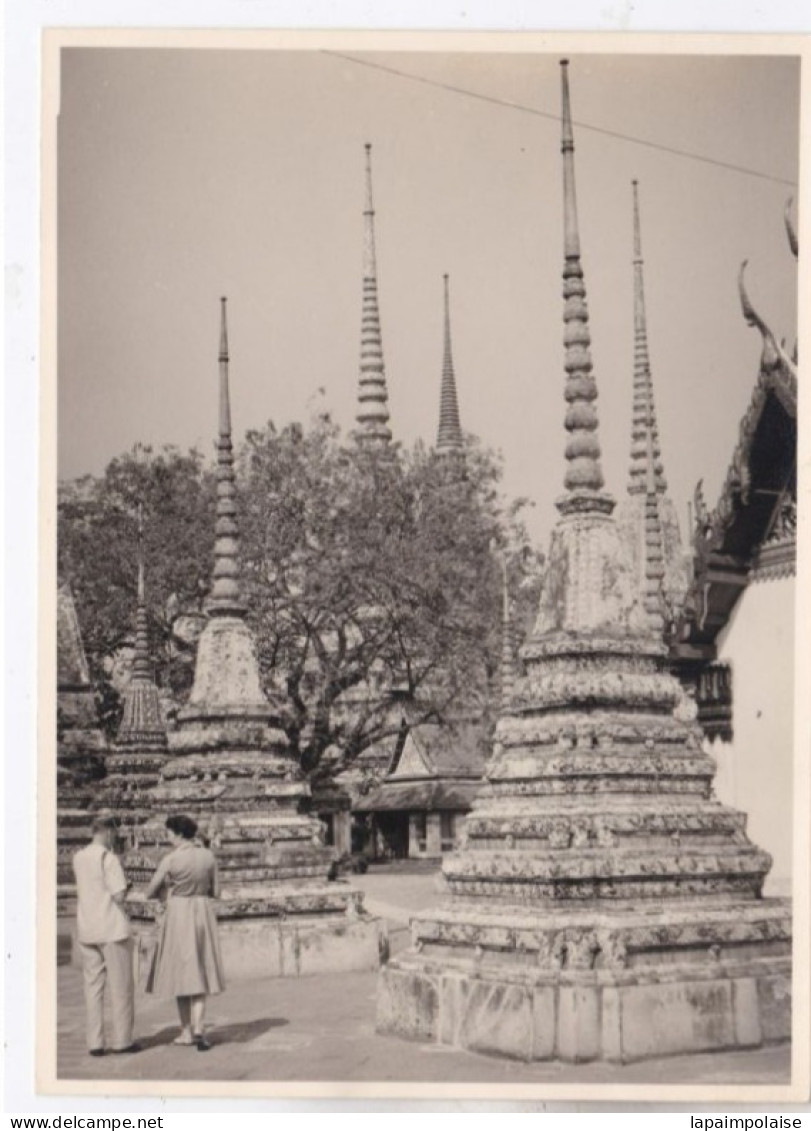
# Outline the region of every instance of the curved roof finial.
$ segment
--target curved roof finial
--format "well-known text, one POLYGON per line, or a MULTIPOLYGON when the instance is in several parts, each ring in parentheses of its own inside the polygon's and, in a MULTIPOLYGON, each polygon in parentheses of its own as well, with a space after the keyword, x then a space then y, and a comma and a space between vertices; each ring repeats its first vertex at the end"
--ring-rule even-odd
POLYGON ((784 220, 790 248, 795 259, 798 258, 798 237, 791 218, 791 211, 793 204, 793 197, 790 197, 786 203, 784 211, 784 220))
POLYGON ((759 329, 763 342, 763 349, 761 363, 762 368, 771 368, 777 363, 779 355, 779 348, 772 332, 753 306, 747 292, 744 279, 748 260, 744 260, 741 265, 738 278, 738 286, 742 312, 747 325, 759 329))

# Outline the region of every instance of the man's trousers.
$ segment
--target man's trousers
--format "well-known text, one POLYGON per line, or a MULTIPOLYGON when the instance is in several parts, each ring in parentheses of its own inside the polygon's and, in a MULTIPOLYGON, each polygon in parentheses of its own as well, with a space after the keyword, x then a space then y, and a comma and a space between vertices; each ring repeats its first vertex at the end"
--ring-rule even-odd
POLYGON ((134 1010, 134 991, 132 939, 124 939, 119 941, 93 945, 79 943, 83 967, 87 1030, 88 1049, 125 1049, 133 1043, 134 1010), (105 983, 108 987, 112 1030, 109 1046, 105 1044, 104 1025, 104 1001, 105 983))

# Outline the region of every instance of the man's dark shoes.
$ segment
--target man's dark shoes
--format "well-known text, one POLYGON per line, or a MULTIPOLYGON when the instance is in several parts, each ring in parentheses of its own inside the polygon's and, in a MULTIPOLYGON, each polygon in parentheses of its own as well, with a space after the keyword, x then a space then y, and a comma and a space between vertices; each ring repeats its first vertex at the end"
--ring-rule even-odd
POLYGON ((142 1051, 142 1047, 139 1043, 135 1042, 124 1048, 109 1050, 114 1054, 124 1054, 137 1053, 142 1051))
POLYGON ((205 1036, 201 1034, 195 1034, 194 1041, 198 1051, 202 1052, 210 1050, 212 1046, 205 1036))

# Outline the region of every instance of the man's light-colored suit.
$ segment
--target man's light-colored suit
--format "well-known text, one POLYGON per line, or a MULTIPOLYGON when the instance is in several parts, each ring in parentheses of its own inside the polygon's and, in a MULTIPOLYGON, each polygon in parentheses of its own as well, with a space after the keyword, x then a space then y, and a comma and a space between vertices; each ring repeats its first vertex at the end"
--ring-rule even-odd
POLYGON ((73 864, 78 896, 77 930, 83 966, 88 1049, 98 1050, 105 1049, 104 1026, 104 999, 105 985, 109 988, 112 1028, 110 1048, 114 1050, 127 1049, 133 1042, 134 1008, 134 986, 131 929, 128 917, 114 899, 126 891, 127 884, 118 856, 98 843, 93 842, 75 854, 73 864))

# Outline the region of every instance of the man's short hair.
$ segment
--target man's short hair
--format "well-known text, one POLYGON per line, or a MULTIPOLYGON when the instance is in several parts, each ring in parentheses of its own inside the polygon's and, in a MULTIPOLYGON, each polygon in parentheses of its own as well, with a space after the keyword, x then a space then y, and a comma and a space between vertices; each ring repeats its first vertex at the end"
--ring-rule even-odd
POLYGON ((109 829, 118 830, 121 825, 117 816, 111 813, 98 813, 93 817, 92 826, 92 832, 96 832, 109 829))

